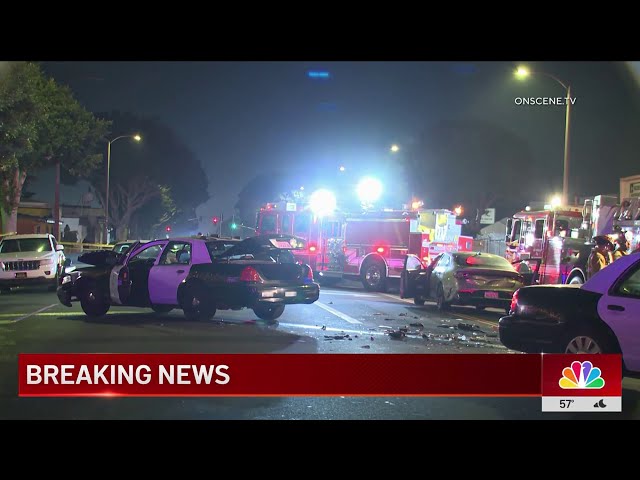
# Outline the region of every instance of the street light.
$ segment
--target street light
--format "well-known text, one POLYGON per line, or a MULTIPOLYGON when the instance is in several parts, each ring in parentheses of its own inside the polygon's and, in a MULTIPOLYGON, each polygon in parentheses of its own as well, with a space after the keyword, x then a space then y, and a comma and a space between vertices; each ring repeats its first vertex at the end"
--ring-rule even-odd
POLYGON ((563 182, 562 203, 566 205, 568 204, 569 188, 569 179, 570 141, 570 126, 571 108, 572 104, 571 99, 571 86, 567 83, 562 81, 554 75, 544 72, 536 71, 532 72, 526 66, 519 66, 515 72, 515 76, 520 79, 524 79, 531 75, 543 75, 552 79, 562 86, 566 93, 565 136, 564 153, 563 182))
POLYGON ((393 144, 392 146, 391 144, 390 151, 393 153, 397 153, 400 149, 400 148, 397 144, 393 144))
POLYGON ((130 135, 122 135, 108 141, 107 150, 107 165, 106 186, 105 209, 104 241, 108 244, 108 234, 109 212, 109 189, 110 173, 111 151, 111 144, 120 139, 125 138, 132 138, 135 142, 140 142, 143 138, 138 134, 134 134, 130 135))

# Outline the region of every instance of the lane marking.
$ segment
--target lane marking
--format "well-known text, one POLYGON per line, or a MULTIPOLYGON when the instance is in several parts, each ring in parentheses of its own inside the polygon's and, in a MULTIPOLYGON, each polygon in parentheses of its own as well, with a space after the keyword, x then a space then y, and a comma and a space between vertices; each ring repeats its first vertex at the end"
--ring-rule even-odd
POLYGON ((348 296, 364 298, 376 298, 376 295, 364 294, 346 292, 342 292, 332 291, 321 290, 321 295, 323 294, 327 295, 348 296))
POLYGON ((59 305, 58 303, 55 303, 37 310, 36 311, 20 317, 11 321, 11 323, 16 323, 29 318, 42 312, 51 308, 55 307, 59 305))
POLYGON ((390 294, 378 292, 378 295, 381 295, 397 301, 398 301, 414 305, 414 304, 413 300, 405 299, 403 299, 399 297, 394 296, 390 294))
POLYGON ((346 321, 351 324, 362 324, 362 322, 341 312, 318 301, 313 304, 340 318, 346 321))

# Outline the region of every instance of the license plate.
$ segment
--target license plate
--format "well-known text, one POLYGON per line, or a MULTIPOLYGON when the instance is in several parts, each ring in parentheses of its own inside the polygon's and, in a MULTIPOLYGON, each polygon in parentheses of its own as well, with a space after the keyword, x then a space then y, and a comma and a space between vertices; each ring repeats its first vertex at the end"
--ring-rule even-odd
POLYGON ((296 296, 296 292, 285 292, 285 297, 294 297, 296 296))
POLYGON ((497 292, 485 292, 484 297, 487 298, 494 299, 498 299, 499 297, 499 293, 497 292))
POLYGON ((15 274, 15 278, 27 278, 27 273, 25 272, 19 272, 15 274))

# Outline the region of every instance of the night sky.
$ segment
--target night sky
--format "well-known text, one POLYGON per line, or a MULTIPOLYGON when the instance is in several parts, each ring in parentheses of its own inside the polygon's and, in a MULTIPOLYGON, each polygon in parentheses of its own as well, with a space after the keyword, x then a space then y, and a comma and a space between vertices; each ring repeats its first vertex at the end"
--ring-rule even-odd
MULTIPOLYGON (((156 116, 172 128, 199 157, 210 180, 211 201, 198 210, 204 216, 216 210, 231 214, 238 192, 256 172, 295 165, 307 168, 312 176, 345 165, 350 173, 372 168, 387 153, 390 143, 409 144, 429 125, 445 119, 481 119, 508 129, 527 140, 540 174, 536 180, 561 190, 564 135, 564 106, 515 106, 515 96, 564 96, 561 87, 546 77, 533 76, 523 84, 511 74, 518 62, 76 62, 44 62, 43 67, 55 79, 70 86, 82 104, 94 112, 118 110, 156 116), (313 79, 306 76, 309 70, 329 71, 330 79, 313 79)), ((582 62, 524 62, 534 70, 548 71, 571 84, 576 101, 573 112, 571 189, 574 194, 617 193, 619 177, 640 173, 640 91, 630 63, 582 62)), ((53 194, 42 187, 42 180, 37 183, 39 199, 53 194)), ((544 186, 538 198, 547 198, 553 192, 544 186)), ((64 190, 62 203, 77 203, 76 198, 65 198, 64 190)))

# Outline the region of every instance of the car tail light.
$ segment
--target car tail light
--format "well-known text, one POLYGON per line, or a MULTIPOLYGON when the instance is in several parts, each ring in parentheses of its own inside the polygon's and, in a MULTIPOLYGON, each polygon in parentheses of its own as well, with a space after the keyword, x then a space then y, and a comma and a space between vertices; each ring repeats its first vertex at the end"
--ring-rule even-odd
POLYGON ((510 313, 512 313, 516 311, 518 300, 519 290, 516 290, 513 295, 512 298, 512 300, 510 306, 510 313))
POLYGON ((379 254, 383 254, 385 251, 384 247, 378 247, 376 250, 379 254))
POLYGON ((306 266, 307 270, 307 274, 306 277, 307 279, 312 281, 314 280, 313 271, 309 266, 306 266))
POLYGON ((241 273, 240 277, 240 281, 245 282, 263 282, 262 278, 256 269, 252 267, 246 267, 241 273))

